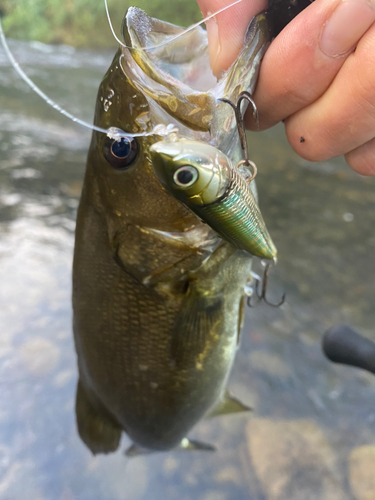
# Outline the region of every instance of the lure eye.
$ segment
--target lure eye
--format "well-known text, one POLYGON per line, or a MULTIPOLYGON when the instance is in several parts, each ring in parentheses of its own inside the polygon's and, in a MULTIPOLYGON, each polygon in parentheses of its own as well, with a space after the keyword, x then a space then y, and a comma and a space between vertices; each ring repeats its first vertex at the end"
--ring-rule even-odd
POLYGON ((103 150, 104 157, 110 165, 116 169, 120 170, 124 170, 130 167, 138 155, 138 144, 135 138, 131 137, 123 137, 119 140, 107 138, 103 150))
POLYGON ((189 165, 185 165, 176 170, 174 174, 173 179, 176 185, 183 188, 187 188, 191 186, 195 183, 198 178, 198 173, 197 169, 189 165))

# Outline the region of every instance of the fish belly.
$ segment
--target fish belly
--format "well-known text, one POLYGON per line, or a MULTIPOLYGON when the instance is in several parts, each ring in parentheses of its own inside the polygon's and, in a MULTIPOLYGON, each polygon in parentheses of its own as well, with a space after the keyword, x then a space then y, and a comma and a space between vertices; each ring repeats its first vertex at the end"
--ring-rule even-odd
MULTIPOLYGON (((220 399, 236 352, 238 332, 240 304, 243 293, 243 286, 250 271, 251 259, 231 249, 229 259, 220 258, 217 270, 211 264, 207 288, 214 287, 217 281, 222 286, 227 274, 228 288, 226 296, 219 289, 220 302, 215 304, 215 297, 208 305, 195 299, 188 307, 187 321, 193 322, 187 330, 194 333, 184 336, 184 316, 181 324, 179 317, 185 308, 185 296, 167 297, 160 294, 154 288, 145 286, 127 273, 114 260, 108 239, 104 217, 89 207, 80 207, 77 230, 73 276, 74 331, 80 378, 77 394, 77 419, 80 436, 93 452, 108 452, 116 449, 123 429, 136 444, 149 449, 164 450, 177 446, 196 422, 220 399), (177 333, 182 347, 183 355, 176 360, 171 353, 172 339, 177 333), (198 329, 207 324, 210 331, 200 332, 199 349, 195 346, 194 324, 198 329), (206 312, 215 311, 215 316, 206 322, 206 312), (194 306, 199 303, 200 310, 194 312, 194 306), (233 280, 240 279, 234 287, 233 280)), ((196 277, 189 289, 195 298, 199 296, 202 283, 196 277)))

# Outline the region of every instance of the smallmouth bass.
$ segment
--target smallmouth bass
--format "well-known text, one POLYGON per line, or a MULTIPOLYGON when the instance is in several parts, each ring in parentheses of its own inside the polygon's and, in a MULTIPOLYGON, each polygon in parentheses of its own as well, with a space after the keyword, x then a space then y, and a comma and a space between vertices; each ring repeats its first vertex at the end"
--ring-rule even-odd
MULTIPOLYGON (((168 449, 180 444, 186 448, 195 446, 182 437, 209 409, 214 414, 245 409, 239 402, 224 396, 223 390, 235 353, 243 310, 243 289, 251 264, 251 258, 224 242, 174 200, 166 196, 152 174, 150 148, 159 140, 157 136, 134 140, 126 137, 116 142, 94 132, 77 223, 73 286, 74 326, 80 376, 78 385, 76 411, 80 435, 93 452, 109 452, 117 449, 122 429, 139 445, 154 450, 168 449)), ((119 51, 100 88, 95 123, 108 128, 114 125, 137 134, 152 130, 156 123, 169 123, 172 116, 182 129, 184 138, 212 144, 234 161, 240 160, 238 144, 233 134, 233 122, 215 102, 217 96, 236 99, 243 89, 253 90, 259 63, 269 39, 264 14, 255 18, 245 39, 244 49, 238 60, 209 93, 199 88, 207 86, 193 78, 195 59, 176 50, 177 58, 168 54, 155 65, 137 49, 137 40, 132 40, 134 51, 119 51), (184 82, 178 87, 172 76, 174 68, 184 82), (192 91, 187 82, 199 91, 192 91)), ((160 23, 135 10, 126 18, 125 38, 136 24, 135 36, 160 34, 160 23)), ((63 110, 28 80, 7 50, 7 54, 18 73, 48 104, 83 126, 88 125, 63 110)), ((189 37, 193 47, 207 52, 207 42, 199 35, 189 37)), ((166 33, 180 29, 166 24, 166 33)), ((0 24, 1 42, 7 47, 0 24)))
MULTIPOLYGON (((80 436, 93 453, 108 453, 117 449, 122 431, 126 432, 139 450, 167 450, 177 447, 206 449, 210 446, 186 440, 186 434, 204 415, 241 411, 247 407, 225 394, 225 387, 237 348, 244 310, 244 288, 250 277, 252 256, 221 238, 182 204, 163 189, 154 171, 156 145, 163 138, 156 136, 122 138, 119 142, 94 131, 89 152, 83 191, 78 213, 73 274, 74 330, 79 372, 76 406, 77 423, 80 436)), ((229 106, 217 100, 223 98, 236 102, 241 92, 254 89, 261 60, 271 39, 267 14, 261 13, 253 19, 246 34, 242 51, 233 65, 216 82, 209 70, 207 37, 204 30, 198 29, 169 44, 148 53, 140 48, 161 41, 184 29, 151 18, 138 8, 129 8, 124 20, 123 33, 126 45, 134 49, 120 48, 100 86, 94 124, 103 128, 116 127, 131 134, 151 130, 158 124, 174 124, 178 129, 180 138, 209 145, 226 155, 235 166, 242 158, 235 119, 229 106)), ((251 182, 252 196, 257 199, 255 184, 251 182)))
MULTIPOLYGON (((227 399, 227 404, 223 403, 225 385, 234 359, 243 315, 244 289, 251 272, 251 256, 227 243, 179 202, 164 191, 154 172, 150 148, 162 138, 154 136, 131 138, 113 149, 114 141, 94 131, 88 158, 87 168, 77 222, 73 277, 74 330, 79 370, 76 410, 78 427, 81 438, 94 453, 115 451, 123 429, 137 446, 153 450, 167 450, 188 442, 184 439, 193 425, 216 406, 221 406, 223 412, 238 411, 241 405, 227 399), (134 158, 121 164, 121 155, 127 157, 127 150, 136 150, 134 158)), ((207 71, 209 67, 206 32, 201 29, 190 32, 182 45, 179 40, 149 54, 136 48, 183 29, 150 18, 138 8, 129 8, 122 27, 126 44, 135 47, 132 51, 123 48, 118 51, 99 89, 94 123, 105 128, 111 126, 132 133, 151 128, 159 123, 176 124, 180 135, 186 139, 209 143, 237 162, 242 158, 233 111, 224 103, 216 101, 220 97, 236 100, 241 91, 254 88, 260 62, 269 42, 268 19, 262 14, 254 18, 246 36, 243 50, 235 63, 217 83, 207 71)))

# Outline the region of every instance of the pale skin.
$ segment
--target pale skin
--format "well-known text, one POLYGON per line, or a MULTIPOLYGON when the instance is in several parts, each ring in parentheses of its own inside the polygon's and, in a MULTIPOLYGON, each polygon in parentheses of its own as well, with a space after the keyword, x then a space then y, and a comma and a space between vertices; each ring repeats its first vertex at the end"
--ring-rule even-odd
MULTIPOLYGON (((254 99, 258 107, 261 129, 266 129, 283 120, 288 140, 294 150, 302 157, 311 161, 321 161, 343 155, 350 168, 363 175, 375 175, 375 0, 315 0, 288 25, 272 43, 263 60, 254 99)), ((207 22, 210 51, 210 62, 214 73, 227 68, 235 59, 241 46, 244 34, 251 18, 267 6, 266 0, 245 0, 207 22)), ((229 4, 232 0, 197 0, 204 16, 229 4)), ((248 127, 255 128, 249 116, 248 127)))

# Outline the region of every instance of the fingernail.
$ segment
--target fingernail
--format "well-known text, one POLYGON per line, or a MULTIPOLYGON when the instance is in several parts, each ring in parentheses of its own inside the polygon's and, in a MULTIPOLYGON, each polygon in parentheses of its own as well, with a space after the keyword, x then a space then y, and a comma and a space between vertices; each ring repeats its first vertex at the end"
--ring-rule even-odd
POLYGON ((336 8, 324 26, 320 41, 320 47, 323 53, 330 57, 339 57, 351 51, 375 20, 375 3, 370 0, 343 0, 336 8))
MULTIPOLYGON (((217 63, 221 50, 221 46, 220 42, 218 25, 215 18, 211 18, 206 24, 208 40, 209 40, 209 49, 210 65, 213 72, 215 74, 217 70, 217 63)), ((209 11, 206 15, 210 15, 209 11)))

